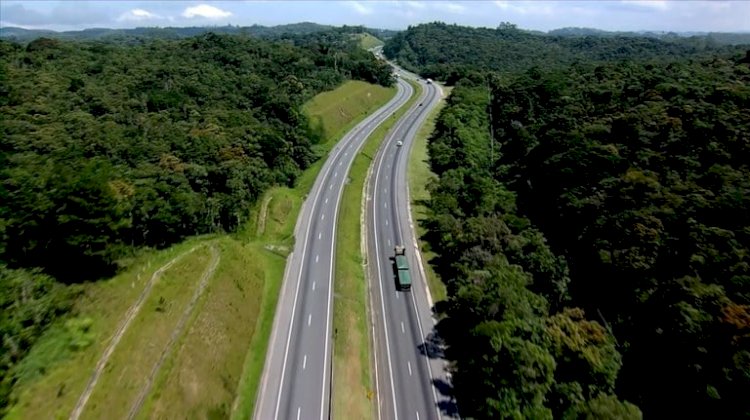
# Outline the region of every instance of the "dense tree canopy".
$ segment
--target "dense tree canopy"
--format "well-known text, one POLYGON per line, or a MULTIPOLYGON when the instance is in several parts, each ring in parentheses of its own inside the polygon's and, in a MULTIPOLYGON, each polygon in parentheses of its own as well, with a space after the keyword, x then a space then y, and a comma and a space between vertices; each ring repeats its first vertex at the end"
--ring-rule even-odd
POLYGON ((384 29, 368 28, 361 26, 347 26, 337 27, 309 22, 300 22, 291 24, 268 26, 259 25, 243 26, 228 25, 224 26, 174 27, 144 27, 115 29, 109 28, 92 28, 80 30, 58 32, 49 30, 33 29, 6 26, 0 27, 0 38, 10 40, 22 42, 28 42, 41 37, 54 38, 64 40, 99 40, 111 42, 133 41, 147 39, 177 39, 197 36, 209 33, 251 36, 266 39, 277 39, 289 36, 307 35, 323 32, 333 32, 350 35, 358 33, 367 32, 382 40, 387 39, 395 35, 396 31, 384 29))
POLYGON ((439 176, 439 182, 432 186, 427 238, 438 257, 432 262, 447 285, 449 298, 442 310, 444 317, 438 327, 448 346, 446 355, 454 362, 454 382, 459 408, 464 416, 479 418, 576 418, 595 410, 620 411, 628 419, 640 418, 639 409, 614 397, 615 383, 622 361, 613 336, 599 324, 585 318, 583 310, 570 306, 568 286, 570 279, 566 262, 551 251, 540 231, 518 212, 515 194, 492 176, 493 148, 490 139, 488 107, 491 101, 487 89, 465 81, 455 89, 439 119, 429 146, 432 168, 439 176))
POLYGON ((41 266, 61 278, 97 277, 130 245, 162 246, 193 234, 233 229, 246 219, 248 206, 270 185, 293 183, 298 173, 316 159, 312 146, 320 139, 299 109, 304 100, 341 82, 345 76, 390 84, 388 69, 365 52, 331 35, 330 39, 313 39, 316 48, 212 34, 179 41, 156 41, 130 47, 99 43, 73 43, 41 38, 24 47, 3 42, 2 76, 4 89, 0 151, 4 163, 0 175, 0 216, 2 231, 0 259, 13 266, 41 266))
MULTIPOLYGON (((465 57, 455 59, 467 67, 440 117, 429 146, 431 166, 440 178, 431 191, 428 241, 438 255, 433 263, 449 289, 440 330, 448 343, 448 357, 454 362, 456 394, 463 414, 480 418, 638 418, 641 411, 614 395, 635 403, 649 416, 660 417, 741 418, 749 415, 750 361, 750 159, 750 70, 745 55, 714 52, 708 58, 686 51, 669 58, 660 53, 635 54, 631 60, 609 64, 595 57, 564 66, 531 66, 518 72, 484 73, 493 63, 478 62, 487 67, 470 67, 465 57)), ((421 66, 439 65, 440 59, 428 58, 421 66)), ((520 37, 515 48, 528 48, 520 37)))
POLYGON ((586 36, 558 36, 521 30, 514 25, 506 23, 500 24, 496 29, 467 27, 436 22, 428 24, 417 25, 397 34, 386 42, 383 52, 406 67, 423 75, 452 83, 471 71, 478 69, 506 72, 513 71, 524 71, 532 66, 563 66, 582 61, 611 61, 627 59, 670 58, 713 51, 729 50, 734 47, 722 47, 710 37, 697 37, 689 38, 669 37, 662 39, 621 35, 603 36, 586 33, 586 36))
POLYGON ((494 169, 496 179, 517 193, 519 207, 545 234, 554 248, 570 265, 573 298, 588 311, 601 311, 623 344, 625 361, 620 383, 621 393, 657 416, 687 415, 738 417, 750 414, 746 393, 750 386, 750 267, 750 87, 750 68, 739 61, 718 58, 704 61, 677 60, 667 65, 627 64, 571 67, 563 71, 541 72, 533 69, 510 82, 494 86, 492 107, 493 127, 503 152, 494 169))
POLYGON ((273 42, 238 36, 209 34, 178 40, 156 40, 131 43, 79 42, 40 38, 23 45, 0 40, 0 310, 0 412, 1 416, 17 373, 12 371, 47 326, 70 308, 74 288, 61 285, 112 274, 119 259, 141 246, 163 247, 190 235, 234 230, 248 218, 250 205, 271 185, 292 185, 299 173, 319 157, 314 145, 321 140, 321 128, 312 126, 301 110, 305 100, 350 78, 392 84, 389 67, 358 47, 348 32, 289 37, 273 42))

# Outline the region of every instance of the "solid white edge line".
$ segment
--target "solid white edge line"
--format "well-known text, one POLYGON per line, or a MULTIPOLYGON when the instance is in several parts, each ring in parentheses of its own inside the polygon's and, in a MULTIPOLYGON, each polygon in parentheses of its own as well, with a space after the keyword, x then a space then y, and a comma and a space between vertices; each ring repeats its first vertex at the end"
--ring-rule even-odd
MULTIPOLYGON (((320 420, 324 420, 324 408, 326 389, 326 376, 329 349, 328 351, 330 336, 330 319, 333 276, 333 269, 335 257, 335 243, 337 223, 334 222, 332 234, 334 239, 331 242, 331 257, 329 269, 329 284, 326 323, 326 329, 324 353, 323 376, 323 384, 321 396, 321 403, 320 420)), ((337 203, 334 210, 333 220, 337 222, 337 218, 343 192, 344 184, 345 183, 341 182, 337 196, 337 203)), ((357 154, 364 142, 372 133, 370 131, 358 144, 353 155, 357 154)), ((351 165, 354 161, 350 161, 345 169, 345 173, 349 172, 351 165)))
MULTIPOLYGON (((311 224, 308 224, 305 233, 305 241, 303 242, 302 253, 300 261, 300 266, 292 309, 290 324, 282 367, 282 372, 279 384, 277 399, 274 415, 274 420, 278 420, 279 408, 282 395, 285 373, 288 360, 289 347, 294 324, 294 319, 297 303, 301 279, 305 261, 305 256, 310 232, 311 224)), ((324 185, 324 182, 330 172, 332 167, 343 151, 344 147, 339 148, 335 145, 335 153, 333 158, 329 158, 331 163, 328 165, 324 173, 321 182, 315 194, 315 198, 311 203, 310 213, 313 214, 324 185)), ((345 143, 350 142, 355 136, 346 134, 340 142, 345 143)), ((397 103, 397 101, 389 102, 390 104, 397 103)), ((352 133, 358 128, 356 128, 348 133, 352 133)), ((330 184, 328 189, 332 189, 332 184, 330 184)), ((377 119, 374 116, 369 119, 377 119)), ((323 392, 325 395, 325 383, 323 392)), ((384 108, 389 107, 387 104, 384 108)))
MULTIPOLYGON (((438 405, 437 407, 438 400, 435 388, 432 384, 434 382, 434 378, 431 367, 429 359, 426 350, 424 356, 430 378, 431 385, 430 387, 432 391, 433 397, 436 407, 437 419, 442 419, 441 415, 438 405)), ((417 320, 418 327, 420 334, 422 342, 421 344, 425 344, 424 340, 426 337, 423 331, 421 320, 416 302, 416 298, 412 292, 412 302, 415 313, 417 320)), ((409 209, 408 196, 407 194, 407 209, 409 209)), ((406 190, 408 195, 408 181, 406 184, 406 190)), ((401 231, 401 226, 397 223, 400 233, 401 231)), ((409 212, 409 220, 411 223, 411 217, 409 212)), ((426 279, 423 278, 423 280, 426 285, 426 279)), ((414 129, 416 133, 416 131, 419 127, 414 129)))
MULTIPOLYGON (((390 351, 390 346, 388 336, 387 322, 385 316, 385 308, 382 283, 382 272, 379 260, 377 265, 378 277, 378 284, 380 293, 383 324, 385 334, 388 366, 389 370, 389 375, 394 414, 394 420, 398 420, 398 414, 395 393, 395 387, 393 377, 393 372, 390 351)), ((384 152, 379 152, 379 158, 378 168, 375 174, 375 188, 373 188, 373 203, 377 202, 377 189, 379 174, 382 167, 384 152)), ((372 212, 374 233, 373 235, 375 243, 375 255, 379 257, 379 244, 377 236, 377 213, 374 207, 372 212)), ((381 146, 381 151, 385 151, 390 140, 389 138, 383 144, 387 146, 381 146)), ((402 118, 393 130, 393 132, 397 131, 403 120, 402 118)), ((410 89, 412 85, 408 85, 410 89)), ((391 134, 391 139, 394 137, 391 134)))

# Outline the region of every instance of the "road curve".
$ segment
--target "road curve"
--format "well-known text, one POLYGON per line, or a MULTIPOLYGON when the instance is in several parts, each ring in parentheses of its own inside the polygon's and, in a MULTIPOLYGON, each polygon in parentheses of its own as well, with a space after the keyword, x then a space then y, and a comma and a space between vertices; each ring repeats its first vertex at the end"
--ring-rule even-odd
POLYGON ((413 88, 406 82, 399 80, 395 97, 384 106, 361 122, 341 139, 330 153, 301 209, 295 230, 295 247, 288 258, 281 290, 253 417, 260 420, 312 419, 321 420, 328 417, 331 376, 332 299, 337 215, 344 187, 348 180, 348 173, 354 158, 363 143, 378 126, 393 115, 413 94, 413 88))
MULTIPOLYGON (((416 237, 409 213, 408 185, 406 180, 409 151, 418 130, 439 101, 442 93, 439 87, 422 81, 423 92, 417 103, 404 116, 388 134, 373 162, 373 170, 368 182, 366 213, 367 250, 373 330, 375 346, 375 364, 378 399, 378 418, 383 419, 437 419, 457 416, 450 390, 450 382, 446 374, 446 364, 434 335, 435 320, 432 315, 432 305, 418 254, 416 237), (392 258, 395 245, 405 245, 413 284, 410 291, 397 291, 392 258), (396 146, 399 140, 403 142, 403 146, 396 146)), ((411 74, 399 69, 400 74, 412 78, 411 74)))

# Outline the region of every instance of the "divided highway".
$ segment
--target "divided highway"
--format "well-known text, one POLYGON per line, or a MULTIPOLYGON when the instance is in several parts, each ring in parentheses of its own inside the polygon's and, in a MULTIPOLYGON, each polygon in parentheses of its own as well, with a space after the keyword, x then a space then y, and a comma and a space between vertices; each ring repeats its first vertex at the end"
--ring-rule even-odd
POLYGON ((441 97, 441 90, 433 84, 422 82, 423 92, 418 101, 393 128, 384 141, 373 163, 373 171, 368 181, 366 213, 367 255, 375 348, 375 370, 378 399, 378 417, 382 419, 438 419, 456 416, 455 406, 450 395, 450 381, 446 374, 446 364, 441 355, 440 346, 436 344, 434 332, 435 321, 432 315, 432 304, 427 288, 410 213, 407 179, 407 166, 410 147, 418 130, 441 97), (405 245, 412 281, 411 291, 398 291, 393 259, 395 245, 405 245))
POLYGON ((263 420, 292 419, 328 419, 331 376, 332 300, 336 229, 339 205, 353 159, 364 142, 377 127, 408 101, 413 94, 413 87, 399 79, 396 96, 389 102, 350 131, 335 147, 324 164, 301 210, 295 230, 295 247, 288 260, 276 312, 254 414, 254 418, 263 420))

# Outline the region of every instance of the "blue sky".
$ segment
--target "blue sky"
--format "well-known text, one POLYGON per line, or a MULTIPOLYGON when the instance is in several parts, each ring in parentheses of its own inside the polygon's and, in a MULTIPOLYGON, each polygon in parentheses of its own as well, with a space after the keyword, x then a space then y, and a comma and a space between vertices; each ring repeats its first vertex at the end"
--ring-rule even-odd
POLYGON ((272 25, 305 21, 336 25, 348 24, 391 29, 403 29, 410 25, 437 20, 465 25, 495 27, 502 21, 509 21, 523 28, 543 30, 572 26, 592 27, 610 30, 717 31, 750 31, 750 1, 690 1, 638 0, 584 1, 569 0, 547 1, 540 0, 524 1, 515 0, 481 1, 372 1, 274 1, 23 1, 3 0, 0 4, 0 25, 40 29, 69 30, 96 27, 126 28, 142 26, 159 26, 250 25, 255 24, 272 25))

